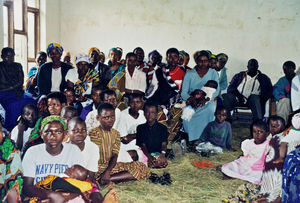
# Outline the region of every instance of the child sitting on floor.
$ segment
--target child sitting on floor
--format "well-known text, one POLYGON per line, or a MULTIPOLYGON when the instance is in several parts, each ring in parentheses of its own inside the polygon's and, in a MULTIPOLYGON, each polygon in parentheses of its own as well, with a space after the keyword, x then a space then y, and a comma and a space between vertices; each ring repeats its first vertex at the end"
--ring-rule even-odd
POLYGON ((138 146, 140 146, 143 152, 148 158, 148 167, 155 168, 165 168, 168 164, 167 160, 165 156, 167 148, 168 136, 168 131, 166 126, 157 122, 157 118, 158 108, 157 106, 149 103, 144 104, 144 112, 147 122, 138 126, 137 129, 136 141, 138 146))
POLYGON ((244 156, 242 156, 238 159, 226 164, 221 167, 221 171, 227 176, 244 180, 248 181, 255 184, 259 184, 260 183, 263 171, 267 148, 269 143, 269 139, 266 139, 269 133, 268 125, 264 122, 259 120, 253 123, 252 128, 253 139, 247 139, 242 142, 241 146, 244 156))
POLYGON ((196 150, 200 152, 204 152, 223 153, 223 148, 232 149, 232 133, 231 126, 229 122, 225 121, 227 117, 227 111, 224 107, 220 106, 216 109, 215 114, 215 121, 210 122, 205 128, 201 136, 200 137, 198 146, 196 146, 196 150))
POLYGON ((280 156, 276 161, 275 159, 274 163, 283 163, 284 159, 287 154, 295 149, 300 143, 300 113, 296 113, 292 118, 292 126, 290 130, 286 136, 281 140, 280 149, 280 156))

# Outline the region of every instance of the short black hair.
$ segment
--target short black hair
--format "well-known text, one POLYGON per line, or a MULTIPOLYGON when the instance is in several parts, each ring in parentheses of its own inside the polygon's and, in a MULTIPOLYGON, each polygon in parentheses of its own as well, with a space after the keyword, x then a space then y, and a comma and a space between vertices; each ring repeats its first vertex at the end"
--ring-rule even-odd
POLYGON ((253 64, 257 69, 259 66, 258 61, 257 60, 253 58, 254 59, 251 59, 247 62, 249 63, 253 63, 253 64))
POLYGON ((91 93, 92 95, 94 91, 101 90, 101 93, 109 88, 105 87, 101 86, 103 85, 98 85, 93 87, 92 88, 91 93))
POLYGON ((106 103, 102 103, 102 105, 101 103, 97 109, 98 113, 98 115, 101 115, 102 111, 105 110, 113 110, 114 111, 115 110, 113 106, 110 104, 106 103))
POLYGON ((133 51, 134 54, 136 54, 136 51, 141 50, 144 52, 144 50, 140 47, 136 47, 133 51))
POLYGON ((128 103, 129 103, 135 98, 140 98, 142 100, 143 99, 143 95, 138 93, 132 93, 128 95, 128 103))
POLYGON ((15 54, 15 52, 13 48, 9 47, 4 47, 6 48, 3 48, 1 52, 1 56, 6 56, 8 52, 9 53, 10 52, 11 54, 12 52, 14 56, 15 54))
POLYGON ((258 120, 254 121, 251 125, 251 133, 254 131, 252 130, 254 126, 258 127, 262 127, 260 128, 264 129, 265 132, 269 132, 269 128, 267 123, 262 120, 258 120))
POLYGON ((67 112, 71 112, 73 116, 78 116, 78 112, 76 108, 72 106, 66 106, 62 108, 61 113, 61 117, 67 112))
POLYGON ((278 121, 282 123, 283 127, 285 127, 285 121, 282 117, 277 115, 272 115, 274 116, 270 116, 268 120, 268 124, 270 124, 271 119, 273 121, 278 121))
POLYGON ((100 100, 103 101, 104 101, 105 94, 106 95, 115 95, 116 97, 116 95, 115 91, 114 91, 110 89, 108 89, 104 90, 103 92, 101 92, 100 96, 100 100))
POLYGON ((67 128, 70 129, 70 127, 73 123, 77 123, 86 125, 85 120, 84 121, 81 117, 77 116, 72 118, 71 118, 67 124, 67 128))
POLYGON ((287 61, 282 65, 286 67, 296 68, 296 64, 292 61, 287 61))
POLYGON ((209 82, 208 80, 204 86, 206 87, 209 87, 217 89, 218 87, 218 83, 214 80, 209 80, 209 82))
POLYGON ((227 109, 223 106, 217 106, 216 110, 215 111, 215 115, 216 115, 220 112, 224 110, 227 112, 227 109))
POLYGON ((125 60, 126 60, 131 57, 133 57, 137 58, 136 54, 132 52, 130 52, 126 54, 125 60))
POLYGON ((54 98, 59 100, 61 104, 63 104, 67 102, 66 97, 62 92, 52 92, 48 94, 47 97, 47 102, 50 98, 54 98))
POLYGON ((38 55, 47 57, 47 54, 43 51, 39 51, 36 56, 38 56, 38 55))
POLYGON ((166 53, 166 57, 167 56, 171 53, 177 53, 175 54, 179 55, 179 53, 178 49, 174 48, 169 48, 166 53))
POLYGON ((147 102, 145 103, 143 109, 145 113, 146 109, 146 108, 151 107, 155 107, 157 113, 158 111, 158 105, 152 102, 147 102))
POLYGON ((34 110, 34 111, 36 114, 37 116, 38 112, 38 109, 36 105, 32 104, 28 104, 24 105, 22 109, 21 114, 22 116, 25 112, 25 110, 26 108, 34 110))

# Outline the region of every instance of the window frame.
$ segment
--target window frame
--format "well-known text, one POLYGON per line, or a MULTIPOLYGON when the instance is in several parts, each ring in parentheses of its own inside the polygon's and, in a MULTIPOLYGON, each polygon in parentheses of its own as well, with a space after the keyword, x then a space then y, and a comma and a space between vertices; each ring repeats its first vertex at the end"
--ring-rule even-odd
POLYGON ((35 58, 28 57, 28 13, 33 13, 34 15, 34 54, 36 58, 36 55, 39 50, 40 52, 40 0, 36 0, 36 7, 32 7, 28 6, 28 4, 27 0, 22 0, 22 30, 16 29, 14 27, 14 4, 13 0, 4 0, 2 5, 7 7, 8 15, 8 46, 13 48, 15 49, 14 39, 16 34, 25 36, 26 38, 26 42, 27 60, 26 67, 23 67, 23 70, 29 71, 28 63, 33 62, 35 62, 35 58))

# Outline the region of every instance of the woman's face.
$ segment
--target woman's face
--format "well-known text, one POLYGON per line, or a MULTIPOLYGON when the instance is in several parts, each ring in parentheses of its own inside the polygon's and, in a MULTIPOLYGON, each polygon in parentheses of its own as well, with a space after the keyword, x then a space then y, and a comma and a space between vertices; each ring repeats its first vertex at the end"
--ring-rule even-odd
POLYGON ((57 115, 59 116, 63 107, 63 106, 57 98, 49 98, 48 101, 47 106, 48 104, 48 110, 51 115, 57 115))
POLYGON ((78 69, 78 74, 80 78, 85 76, 89 69, 89 64, 87 62, 81 61, 83 62, 80 62, 76 64, 78 69))
POLYGON ((209 62, 208 57, 204 56, 199 56, 197 60, 197 66, 200 68, 204 68, 202 69, 208 68, 209 62))
POLYGON ((42 133, 42 137, 47 148, 50 149, 54 149, 61 146, 62 143, 64 138, 64 131, 63 127, 61 123, 57 121, 53 121, 53 122, 48 123, 44 128, 41 133, 42 133))
POLYGON ((51 50, 49 54, 49 56, 52 60, 52 62, 55 62, 53 63, 58 62, 59 62, 61 58, 61 54, 57 51, 58 50, 54 48, 52 49, 51 50))
POLYGON ((109 57, 111 61, 113 64, 116 63, 117 63, 119 56, 119 55, 116 50, 114 50, 110 52, 109 57))
POLYGON ((47 56, 43 54, 39 54, 36 60, 37 63, 39 67, 45 63, 47 62, 47 56))

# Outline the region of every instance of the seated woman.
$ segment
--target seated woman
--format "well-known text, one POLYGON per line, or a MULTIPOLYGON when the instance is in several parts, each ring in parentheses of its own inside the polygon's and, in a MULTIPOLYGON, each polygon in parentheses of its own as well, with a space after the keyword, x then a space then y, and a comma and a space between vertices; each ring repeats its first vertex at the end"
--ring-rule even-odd
POLYGON ((36 197, 42 199, 49 199, 50 201, 61 202, 72 199, 78 196, 78 194, 73 194, 71 193, 66 196, 59 192, 49 191, 41 189, 35 186, 36 183, 42 180, 49 175, 53 175, 61 177, 65 177, 65 171, 69 168, 76 164, 81 165, 85 165, 79 148, 74 145, 66 143, 62 143, 65 136, 66 125, 61 117, 54 115, 46 117, 42 122, 41 127, 41 136, 45 143, 31 147, 26 153, 22 162, 23 167, 24 171, 24 183, 23 192, 25 196, 30 197, 36 197))
POLYGON ((75 59, 76 67, 77 65, 77 71, 76 69, 72 69, 68 72, 66 76, 66 80, 68 84, 68 87, 74 88, 76 97, 78 97, 78 101, 83 102, 84 102, 89 98, 91 94, 92 88, 93 87, 97 86, 99 83, 99 76, 98 72, 94 69, 90 68, 89 62, 89 58, 87 55, 83 54, 79 54, 75 59))
POLYGON ((108 66, 111 71, 112 74, 111 75, 112 78, 118 73, 121 71, 123 71, 125 68, 125 66, 118 61, 120 61, 122 56, 122 52, 116 48, 111 48, 109 51, 109 57, 108 66))
POLYGON ((138 126, 137 131, 136 140, 138 147, 139 145, 148 159, 147 164, 148 162, 148 167, 155 168, 165 168, 168 164, 167 160, 165 156, 167 148, 168 138, 168 132, 166 126, 157 122, 157 117, 158 109, 157 105, 154 105, 150 103, 146 103, 144 106, 144 111, 147 122, 138 126))
POLYGON ((49 62, 42 65, 39 70, 37 78, 37 84, 39 91, 39 95, 47 95, 51 92, 59 91, 63 92, 63 91, 67 85, 66 78, 66 76, 69 70, 73 69, 74 68, 70 65, 60 61, 63 51, 63 49, 61 45, 57 43, 52 43, 48 45, 47 51, 47 55, 51 58, 52 62, 49 62))
POLYGON ((137 56, 133 53, 131 52, 126 55, 126 66, 125 71, 122 71, 115 75, 109 83, 108 86, 111 89, 115 91, 118 97, 119 103, 118 107, 122 110, 128 107, 128 100, 127 98, 129 94, 136 93, 144 95, 147 87, 146 73, 145 73, 141 71, 136 68, 137 60, 137 56))
POLYGON ((25 86, 25 92, 30 94, 34 97, 38 96, 37 79, 37 74, 39 70, 39 69, 43 64, 47 62, 47 55, 45 52, 41 51, 37 53, 36 60, 36 66, 32 67, 29 71, 27 75, 27 78, 25 86))
MULTIPOLYGON (((188 71, 183 81, 181 95, 184 101, 188 99, 193 91, 197 89, 201 89, 209 80, 213 80, 219 83, 219 78, 217 73, 214 69, 210 69, 208 65, 209 65, 209 53, 203 50, 202 51, 198 51, 194 54, 194 58, 197 65, 192 70, 188 71)), ((189 142, 193 145, 196 140, 198 140, 204 129, 208 123, 214 120, 215 104, 213 99, 219 94, 219 84, 216 91, 213 95, 210 101, 207 102, 205 106, 197 108, 195 113, 192 118, 188 121, 184 120, 183 123, 185 132, 188 133, 189 142), (198 124, 201 123, 201 125, 198 124)))
MULTIPOLYGON (((66 98, 63 93, 59 92, 54 92, 47 95, 47 108, 49 112, 50 115, 55 115, 60 116, 62 108, 66 105, 66 98)), ((44 118, 45 117, 40 117, 37 121, 35 125, 33 130, 32 130, 27 142, 25 144, 23 150, 23 157, 28 148, 30 147, 39 144, 43 143, 43 139, 42 139, 40 134, 42 121, 44 118)))
POLYGON ((119 132, 111 128, 115 121, 115 110, 111 104, 103 103, 98 108, 98 115, 99 127, 92 129, 89 133, 92 142, 94 142, 99 148, 100 160, 99 158, 98 166, 97 179, 100 184, 105 185, 111 182, 117 183, 129 181, 134 180, 141 180, 146 179, 150 176, 150 172, 148 168, 143 163, 139 162, 131 162, 127 163, 117 162, 121 142, 119 132))
POLYGON ((15 53, 13 49, 8 47, 4 47, 1 52, 1 57, 3 61, 0 62, 0 104, 5 110, 5 122, 3 127, 10 131, 15 127, 17 118, 19 115, 23 106, 27 104, 35 104, 35 101, 29 96, 24 93, 23 89, 24 75, 22 65, 19 63, 15 63, 14 60, 15 53))
POLYGON ((0 123, 0 152, 1 156, 0 163, 0 198, 1 202, 16 203, 20 202, 20 193, 22 188, 23 182, 22 175, 23 177, 23 171, 21 162, 20 153, 17 149, 14 142, 7 136, 5 136, 2 130, 2 123, 0 123))

